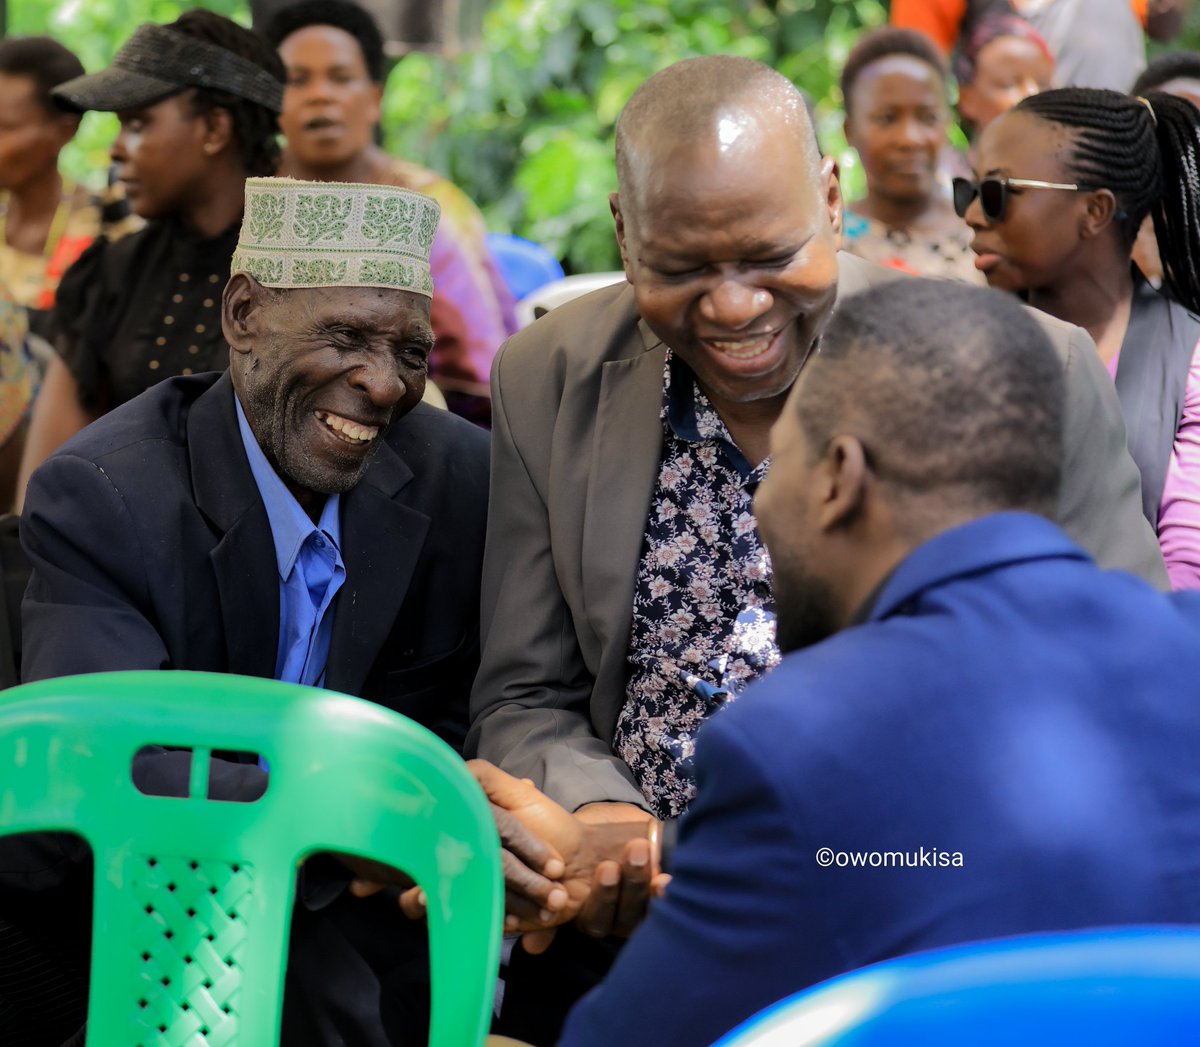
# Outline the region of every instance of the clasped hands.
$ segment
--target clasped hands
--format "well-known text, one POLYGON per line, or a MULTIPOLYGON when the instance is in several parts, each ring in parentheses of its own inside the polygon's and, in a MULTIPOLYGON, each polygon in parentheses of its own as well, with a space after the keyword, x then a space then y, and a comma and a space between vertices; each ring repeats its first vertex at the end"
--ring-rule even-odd
MULTIPOLYGON (((502 864, 505 882, 505 931, 522 935, 523 948, 534 954, 547 949, 559 925, 572 921, 591 936, 628 935, 644 915, 649 900, 662 894, 671 877, 660 872, 650 837, 653 820, 645 811, 625 803, 595 803, 570 813, 539 791, 528 779, 516 779, 486 761, 472 760, 466 764, 489 798, 502 844, 502 864)), ((423 918, 425 901, 421 889, 412 887, 400 894, 400 907, 411 918, 423 918)), ((383 886, 375 876, 354 880, 350 890, 361 897, 383 886)))

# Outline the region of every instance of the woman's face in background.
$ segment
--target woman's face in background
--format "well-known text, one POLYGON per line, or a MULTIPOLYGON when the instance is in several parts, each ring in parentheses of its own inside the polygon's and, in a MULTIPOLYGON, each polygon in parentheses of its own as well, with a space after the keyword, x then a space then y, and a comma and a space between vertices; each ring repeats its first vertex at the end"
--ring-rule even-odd
POLYGON ((1016 36, 999 36, 989 42, 980 50, 976 60, 974 78, 960 86, 959 111, 963 119, 978 133, 1022 100, 1051 86, 1053 67, 1045 52, 1031 40, 1016 36))
POLYGON ((901 203, 918 203, 932 199, 936 189, 940 154, 947 139, 948 112, 943 81, 937 70, 914 55, 889 55, 865 66, 851 88, 846 125, 846 139, 859 153, 870 194, 901 203))

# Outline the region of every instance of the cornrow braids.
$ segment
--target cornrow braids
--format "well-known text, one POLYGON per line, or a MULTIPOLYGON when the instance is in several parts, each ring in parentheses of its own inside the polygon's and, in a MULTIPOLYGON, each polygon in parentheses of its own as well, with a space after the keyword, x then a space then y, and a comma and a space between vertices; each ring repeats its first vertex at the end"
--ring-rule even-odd
MULTIPOLYGON (((218 90, 198 87, 194 89, 193 111, 200 115, 216 107, 229 111, 233 125, 233 134, 240 148, 242 162, 248 176, 273 176, 278 169, 281 155, 277 137, 279 133, 277 114, 261 104, 218 90)), ((284 84, 286 75, 281 59, 264 38, 229 19, 201 9, 186 12, 167 28, 221 47, 260 66, 284 84)))
POLYGON ((1073 133, 1066 164, 1072 178, 1084 185, 1111 190, 1119 206, 1118 227, 1123 244, 1130 252, 1143 218, 1152 215, 1167 286, 1172 295, 1188 309, 1200 313, 1200 111, 1188 101, 1155 91, 1143 100, 1105 89, 1070 87, 1043 92, 1024 99, 1015 108, 1069 129, 1073 133))

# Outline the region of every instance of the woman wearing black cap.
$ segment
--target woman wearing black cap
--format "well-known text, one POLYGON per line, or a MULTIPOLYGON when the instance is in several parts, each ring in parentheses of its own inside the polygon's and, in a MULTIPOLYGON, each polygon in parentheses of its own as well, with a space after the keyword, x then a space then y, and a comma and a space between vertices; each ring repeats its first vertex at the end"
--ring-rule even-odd
POLYGON ((195 9, 168 26, 141 26, 105 71, 66 82, 53 91, 58 103, 69 109, 117 112, 121 129, 109 153, 134 212, 149 221, 145 230, 116 242, 98 240, 65 275, 60 286, 53 324, 55 356, 33 411, 18 487, 22 493, 29 474, 56 448, 91 421, 166 377, 226 367, 229 350, 221 334, 219 305, 241 219, 246 177, 273 174, 278 165, 277 122, 285 73, 278 57, 261 38, 224 17, 195 9))

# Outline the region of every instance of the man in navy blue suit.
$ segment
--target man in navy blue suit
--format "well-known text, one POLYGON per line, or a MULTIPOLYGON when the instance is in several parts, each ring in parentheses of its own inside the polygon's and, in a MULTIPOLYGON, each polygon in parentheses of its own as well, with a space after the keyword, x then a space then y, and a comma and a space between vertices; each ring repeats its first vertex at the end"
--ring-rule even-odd
MULTIPOLYGON (((702 729, 696 751, 697 800, 681 821, 669 868, 673 878, 602 984, 571 1012, 561 1044, 705 1045, 774 1000, 833 976, 893 956, 974 939, 1099 925, 1200 921, 1200 596, 1163 596, 1130 574, 1103 571, 1050 520, 1060 481, 1063 371, 1031 313, 1006 295, 952 284, 907 279, 869 291, 842 308, 803 369, 771 438, 772 466, 756 497, 755 511, 775 567, 781 665, 702 729)), ((591 865, 605 854, 587 827, 554 808, 530 787, 485 764, 475 770, 491 794, 552 840, 568 862, 567 884, 576 905, 586 897, 591 865)))

